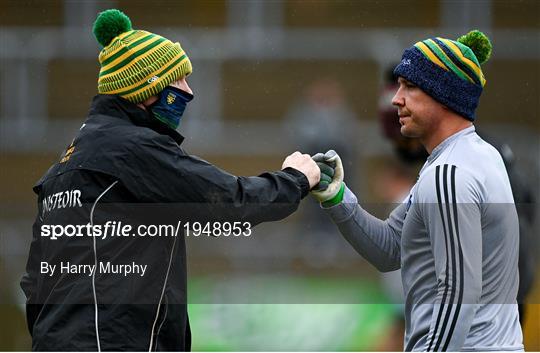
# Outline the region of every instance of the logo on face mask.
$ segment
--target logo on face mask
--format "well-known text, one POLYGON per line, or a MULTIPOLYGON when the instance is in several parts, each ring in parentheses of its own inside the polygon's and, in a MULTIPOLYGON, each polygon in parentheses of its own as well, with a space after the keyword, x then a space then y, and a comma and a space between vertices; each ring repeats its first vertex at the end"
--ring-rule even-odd
POLYGON ((173 94, 169 92, 167 96, 167 104, 169 104, 169 105, 173 103, 174 103, 174 102, 176 98, 177 97, 173 94))
POLYGON ((158 100, 149 107, 149 109, 152 113, 154 117, 171 128, 173 129, 177 129, 187 104, 189 102, 193 99, 193 95, 190 94, 175 87, 169 86, 159 93, 158 100))

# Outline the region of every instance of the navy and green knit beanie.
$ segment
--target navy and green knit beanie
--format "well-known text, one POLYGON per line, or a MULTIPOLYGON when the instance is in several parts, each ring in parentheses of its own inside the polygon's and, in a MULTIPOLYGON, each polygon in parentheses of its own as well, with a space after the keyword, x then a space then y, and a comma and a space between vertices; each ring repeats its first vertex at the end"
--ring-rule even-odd
POLYGON ((488 60, 491 54, 492 46, 488 37, 478 30, 474 30, 454 41, 438 37, 424 40, 405 50, 401 61, 394 70, 395 75, 402 77, 416 85, 433 98, 460 115, 472 121, 475 119, 475 111, 478 105, 479 99, 486 81, 482 71, 480 65, 488 60))

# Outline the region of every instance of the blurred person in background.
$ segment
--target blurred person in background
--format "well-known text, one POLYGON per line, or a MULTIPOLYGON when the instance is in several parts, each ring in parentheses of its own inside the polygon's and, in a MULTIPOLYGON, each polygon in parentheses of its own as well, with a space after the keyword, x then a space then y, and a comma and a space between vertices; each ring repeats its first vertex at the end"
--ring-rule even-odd
POLYGON ((335 78, 327 77, 315 80, 306 88, 301 99, 287 112, 285 119, 285 129, 289 136, 289 140, 295 143, 295 148, 309 154, 313 155, 319 151, 325 151, 332 148, 339 150, 342 161, 351 174, 348 173, 348 182, 354 185, 355 176, 353 159, 356 146, 354 132, 356 128, 355 114, 347 103, 345 94, 341 85, 335 78))
MULTIPOLYGON (((288 111, 284 120, 284 131, 289 136, 288 140, 294 143, 294 149, 313 155, 319 151, 323 151, 334 148, 339 150, 344 164, 350 172, 347 176, 348 184, 355 185, 356 175, 353 160, 355 153, 356 140, 352 134, 356 129, 356 122, 354 113, 347 103, 345 93, 340 83, 334 77, 322 77, 314 80, 305 88, 300 98, 288 111)), ((301 241, 299 246, 307 249, 323 247, 333 248, 336 242, 327 234, 335 231, 334 227, 319 216, 319 206, 315 203, 308 203, 299 211, 300 223, 300 232, 308 231, 313 235, 305 241, 301 241)), ((305 251, 306 261, 309 261, 309 251, 305 251)))
POLYGON ((98 82, 98 95, 94 97, 88 117, 63 155, 35 185, 34 190, 38 196, 38 210, 26 270, 20 285, 27 297, 27 323, 32 339, 32 350, 116 350, 142 351, 147 350, 190 350, 191 338, 187 310, 186 250, 182 231, 180 237, 152 238, 133 235, 127 238, 100 238, 94 234, 53 240, 40 235, 44 225, 95 225, 119 219, 145 217, 151 210, 130 214, 129 204, 164 204, 163 213, 176 203, 184 205, 184 210, 193 208, 193 219, 227 221, 231 220, 257 223, 282 219, 296 210, 300 201, 319 180, 319 169, 309 156, 297 152, 286 158, 281 171, 265 173, 257 177, 237 177, 185 152, 180 146, 184 139, 177 131, 184 110, 194 95, 186 80, 192 69, 191 62, 180 45, 158 35, 142 30, 133 30, 129 18, 120 11, 113 9, 100 13, 92 30, 103 48, 99 56, 101 67, 98 82), (140 277, 99 273, 97 261, 107 261, 115 265, 130 264, 149 267, 140 277), (59 274, 60 270, 43 273, 43 264, 61 266, 61 261, 77 267, 75 272, 59 274))
POLYGON ((438 37, 421 41, 405 51, 394 72, 398 77, 399 88, 391 102, 397 106, 402 135, 419 139, 429 155, 406 201, 394 209, 386 221, 378 220, 359 206, 355 194, 343 184, 343 167, 337 154, 333 151, 314 156, 321 169, 321 183, 311 192, 337 225, 342 234, 358 253, 383 272, 401 269, 405 300, 405 332, 404 347, 406 351, 523 350, 523 340, 516 299, 518 287, 519 223, 505 164, 497 150, 479 137, 474 130, 475 112, 485 81, 480 65, 490 58, 492 44, 482 32, 472 31, 455 41, 438 37))

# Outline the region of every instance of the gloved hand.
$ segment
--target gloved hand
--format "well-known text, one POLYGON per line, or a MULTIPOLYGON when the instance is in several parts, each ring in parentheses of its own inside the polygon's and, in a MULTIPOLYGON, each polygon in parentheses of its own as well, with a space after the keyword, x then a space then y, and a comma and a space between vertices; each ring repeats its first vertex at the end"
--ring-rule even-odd
POLYGON ((341 202, 343 198, 344 188, 343 177, 344 179, 344 172, 342 162, 338 154, 334 150, 330 150, 324 154, 322 153, 318 153, 312 157, 319 167, 321 172, 321 181, 312 189, 311 193, 316 200, 323 204, 323 207, 330 207, 341 202))

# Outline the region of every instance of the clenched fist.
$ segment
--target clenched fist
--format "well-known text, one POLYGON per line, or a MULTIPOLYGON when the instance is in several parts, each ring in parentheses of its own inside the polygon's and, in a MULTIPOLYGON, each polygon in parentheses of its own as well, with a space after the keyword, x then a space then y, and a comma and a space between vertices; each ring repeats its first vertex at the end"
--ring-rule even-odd
POLYGON ((312 159, 310 155, 306 154, 302 154, 297 151, 287 157, 283 163, 282 168, 283 169, 290 167, 295 169, 303 173, 307 178, 311 189, 320 182, 320 170, 316 163, 312 159))
POLYGON ((320 153, 313 156, 312 159, 317 162, 321 172, 321 181, 310 193, 324 206, 329 203, 333 205, 340 203, 343 197, 344 186, 343 182, 344 176, 344 172, 342 162, 340 157, 334 150, 330 150, 324 154, 320 153))

